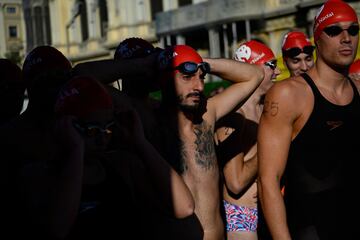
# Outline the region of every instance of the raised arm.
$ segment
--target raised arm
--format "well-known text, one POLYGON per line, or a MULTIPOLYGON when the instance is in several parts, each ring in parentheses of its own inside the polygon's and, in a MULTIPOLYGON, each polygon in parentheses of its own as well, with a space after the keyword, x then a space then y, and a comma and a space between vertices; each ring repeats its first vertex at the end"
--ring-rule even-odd
MULTIPOLYGON (((41 239, 64 239, 70 231, 77 217, 81 193, 83 170, 83 165, 84 143, 82 139, 73 127, 71 117, 67 116, 56 122, 55 134, 57 147, 55 152, 51 142, 42 148, 47 149, 53 149, 50 154, 39 154, 38 150, 40 147, 33 147, 33 152, 26 158, 32 160, 21 166, 17 172, 17 188, 21 197, 23 212, 22 221, 26 221, 26 226, 30 226, 31 231, 26 234, 35 236, 41 239), (53 155, 57 157, 52 158, 53 155)), ((35 137, 38 133, 35 134, 29 133, 35 137)), ((36 137, 31 139, 39 141, 36 137)))
POLYGON ((229 191, 237 195, 242 193, 255 181, 257 174, 257 170, 258 164, 256 150, 257 150, 256 143, 257 125, 255 122, 248 120, 239 112, 235 112, 227 115, 219 120, 217 124, 216 134, 218 159, 224 166, 223 170, 225 179, 225 183, 229 191))
POLYGON ((79 134, 73 126, 74 117, 70 116, 64 116, 56 121, 56 135, 58 142, 60 145, 61 153, 60 160, 63 165, 60 168, 53 189, 49 213, 49 219, 48 223, 50 228, 51 235, 56 236, 56 239, 63 239, 70 231, 78 215, 78 211, 80 203, 82 189, 84 154, 84 140, 79 134))
POLYGON ((260 84, 264 77, 264 73, 263 69, 259 66, 252 64, 245 63, 230 59, 217 59, 205 58, 204 61, 209 63, 211 67, 211 74, 216 75, 225 80, 230 80, 233 84, 227 88, 222 92, 209 99, 208 104, 208 109, 214 112, 216 121, 217 120, 231 111, 240 107, 246 100, 255 90, 260 84))
POLYGON ((117 114, 117 116, 121 130, 120 135, 121 133, 128 145, 132 147, 133 150, 141 160, 146 169, 147 174, 143 174, 142 179, 135 179, 138 181, 145 181, 153 187, 150 189, 140 189, 140 191, 146 191, 145 195, 151 195, 150 199, 156 199, 154 204, 159 206, 166 211, 171 210, 171 214, 177 218, 184 218, 193 214, 195 206, 194 204, 194 200, 190 191, 180 175, 174 170, 158 152, 149 141, 145 138, 139 116, 135 110, 130 110, 127 112, 122 112, 117 114), (151 191, 152 188, 155 191, 151 191))
POLYGON ((91 76, 97 79, 104 84, 108 84, 116 81, 121 78, 126 78, 140 76, 153 77, 155 73, 156 65, 156 61, 158 52, 156 52, 144 58, 129 59, 121 60, 108 59, 104 60, 92 61, 80 63, 74 66, 72 72, 73 76, 87 75, 91 76))
POLYGON ((285 207, 283 198, 280 187, 280 180, 284 172, 286 166, 289 148, 292 139, 293 125, 296 106, 294 106, 297 102, 294 97, 288 86, 284 86, 284 83, 279 82, 273 85, 271 89, 267 92, 265 102, 264 109, 259 123, 258 140, 258 153, 259 163, 258 186, 258 193, 266 221, 273 239, 291 239, 287 224, 285 207))

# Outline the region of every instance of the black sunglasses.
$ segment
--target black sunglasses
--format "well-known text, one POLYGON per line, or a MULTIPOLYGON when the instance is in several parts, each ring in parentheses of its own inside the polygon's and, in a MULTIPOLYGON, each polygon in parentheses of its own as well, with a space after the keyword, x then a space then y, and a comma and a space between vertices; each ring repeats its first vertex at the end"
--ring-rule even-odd
POLYGON ((267 66, 273 70, 275 70, 277 67, 277 60, 270 60, 272 61, 265 62, 264 65, 267 66))
POLYGON ((109 135, 112 134, 113 130, 113 127, 115 123, 116 122, 112 121, 104 126, 104 127, 93 124, 81 124, 80 122, 74 121, 73 124, 76 129, 83 135, 87 137, 93 137, 97 136, 102 133, 109 135))
POLYGON ((324 28, 323 30, 329 37, 333 37, 337 36, 345 30, 347 31, 349 35, 354 36, 358 35, 359 31, 359 26, 357 25, 351 25, 349 28, 345 29, 344 29, 339 26, 335 25, 324 28))
POLYGON ((297 56, 302 53, 306 54, 307 55, 312 55, 315 48, 314 46, 306 46, 302 49, 298 47, 291 48, 283 51, 283 55, 286 57, 293 58, 297 56))
POLYGON ((198 64, 194 62, 185 62, 175 67, 175 70, 179 70, 181 73, 188 74, 194 74, 198 71, 199 67, 203 72, 204 74, 209 73, 210 73, 210 67, 209 63, 205 62, 202 62, 198 64))

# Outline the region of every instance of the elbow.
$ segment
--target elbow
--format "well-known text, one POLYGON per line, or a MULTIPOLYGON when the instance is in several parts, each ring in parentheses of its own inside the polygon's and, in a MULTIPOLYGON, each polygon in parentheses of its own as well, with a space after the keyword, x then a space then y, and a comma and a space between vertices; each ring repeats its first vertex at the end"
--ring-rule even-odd
POLYGON ((256 181, 256 175, 249 175, 243 176, 236 176, 236 178, 229 180, 226 181, 226 184, 227 190, 234 194, 239 195, 245 193, 256 181))
POLYGON ((258 191, 260 197, 265 195, 270 196, 274 195, 275 194, 280 194, 281 192, 281 190, 279 184, 276 180, 265 178, 258 177, 257 183, 257 187, 258 191))
POLYGON ((175 209, 175 213, 174 214, 176 218, 181 219, 188 217, 194 214, 195 210, 195 205, 193 201, 192 201, 187 204, 185 204, 179 208, 177 209, 175 209))
POLYGON ((263 68, 260 68, 258 79, 259 84, 260 83, 264 80, 265 76, 265 73, 263 68))
POLYGON ((244 184, 238 179, 232 181, 230 181, 226 183, 227 190, 234 194, 239 194, 243 192, 245 188, 244 184))

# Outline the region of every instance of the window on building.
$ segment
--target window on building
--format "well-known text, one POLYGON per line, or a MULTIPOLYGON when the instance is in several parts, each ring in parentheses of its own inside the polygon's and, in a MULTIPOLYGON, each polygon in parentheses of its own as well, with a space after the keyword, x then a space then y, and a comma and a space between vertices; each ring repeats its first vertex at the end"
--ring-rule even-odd
POLYGON ((44 40, 46 44, 50 45, 52 44, 51 29, 50 14, 50 10, 48 5, 44 6, 44 12, 45 28, 45 35, 46 39, 44 40))
POLYGON ((16 12, 16 7, 12 6, 7 6, 6 9, 6 13, 11 14, 15 14, 16 12))
POLYGON ((192 4, 192 0, 178 0, 178 5, 179 7, 192 4))
POLYGON ((52 43, 51 32, 50 13, 48 4, 48 0, 43 0, 43 5, 35 4, 24 9, 27 38, 28 46, 51 45, 52 43))
POLYGON ((118 1, 114 1, 115 3, 114 2, 115 6, 115 14, 117 17, 120 13, 120 2, 118 1))
POLYGON ((136 20, 142 22, 147 20, 147 19, 144 0, 136 0, 136 20))
POLYGON ((107 5, 106 0, 99 0, 100 19, 100 24, 101 24, 100 28, 101 32, 101 36, 104 37, 106 36, 106 34, 108 26, 108 22, 107 5))
POLYGON ((156 13, 164 11, 163 10, 163 5, 162 0, 152 0, 151 3, 151 12, 152 20, 155 20, 156 16, 156 13))
POLYGON ((84 41, 88 39, 89 37, 88 23, 87 10, 86 4, 85 0, 78 0, 79 4, 80 12, 80 18, 81 26, 82 40, 84 41))
POLYGON ((26 30, 27 48, 29 49, 33 49, 35 42, 34 42, 35 40, 33 35, 33 31, 34 32, 32 23, 31 18, 32 20, 31 12, 31 8, 25 8, 24 10, 25 26, 26 30))
POLYGON ((37 31, 32 33, 37 35, 34 37, 36 40, 36 45, 43 45, 45 44, 44 40, 44 36, 43 19, 43 14, 41 6, 36 6, 35 8, 34 6, 34 11, 35 29, 37 31))
POLYGON ((10 26, 8 27, 9 33, 9 37, 12 38, 16 38, 18 37, 18 33, 17 26, 10 26))

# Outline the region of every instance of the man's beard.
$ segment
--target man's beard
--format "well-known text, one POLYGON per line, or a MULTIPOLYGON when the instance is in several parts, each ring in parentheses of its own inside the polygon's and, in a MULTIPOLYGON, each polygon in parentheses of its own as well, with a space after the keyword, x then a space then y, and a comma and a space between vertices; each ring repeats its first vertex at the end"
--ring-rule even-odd
POLYGON ((185 98, 181 96, 178 96, 178 103, 179 109, 185 113, 197 115, 198 114, 202 115, 206 110, 207 100, 204 94, 200 92, 201 93, 191 93, 187 95, 186 96, 185 98), (193 97, 194 96, 199 97, 199 100, 190 104, 183 103, 185 102, 183 101, 187 98, 193 97))

